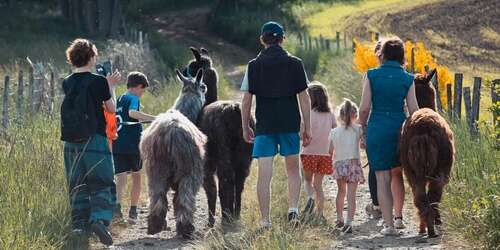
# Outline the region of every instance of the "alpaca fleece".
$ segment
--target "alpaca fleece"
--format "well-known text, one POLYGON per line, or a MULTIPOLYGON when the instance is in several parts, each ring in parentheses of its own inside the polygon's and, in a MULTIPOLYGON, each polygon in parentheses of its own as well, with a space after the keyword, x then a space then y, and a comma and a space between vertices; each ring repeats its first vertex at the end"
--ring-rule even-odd
MULTIPOLYGON (((243 191, 245 180, 248 175, 252 160, 252 145, 245 142, 242 135, 241 110, 240 103, 231 101, 217 101, 205 107, 200 116, 199 128, 207 135, 208 141, 206 145, 207 156, 205 161, 204 188, 208 199, 209 217, 209 226, 213 226, 215 221, 214 217, 215 213, 217 188, 215 184, 215 180, 214 175, 217 174, 218 182, 219 197, 221 205, 223 222, 229 222, 240 217, 241 203, 241 195, 243 191)), ((250 127, 254 127, 254 122, 252 118, 250 127)))
POLYGON ((419 233, 425 233, 427 229, 428 237, 437 237, 434 226, 442 224, 438 205, 441 200, 444 186, 448 183, 450 176, 451 169, 454 159, 454 144, 453 133, 445 119, 438 114, 435 110, 435 92, 430 82, 430 80, 435 72, 435 69, 431 74, 424 77, 416 77, 416 90, 417 100, 421 108, 410 116, 406 121, 402 129, 402 133, 400 143, 400 156, 403 169, 413 193, 414 199, 414 203, 417 208, 420 221, 419 233))
POLYGON ((165 228, 166 224, 165 218, 168 209, 167 192, 171 189, 175 191, 173 201, 174 213, 176 220, 177 234, 190 239, 194 230, 193 221, 193 216, 196 209, 196 196, 202 184, 206 137, 194 124, 204 103, 204 91, 205 87, 201 81, 202 71, 197 72, 196 80, 183 77, 180 72, 176 71, 180 80, 184 83, 180 95, 177 99, 173 108, 159 115, 154 121, 143 133, 141 137, 140 148, 141 156, 148 177, 149 199, 148 234, 156 234, 165 228))

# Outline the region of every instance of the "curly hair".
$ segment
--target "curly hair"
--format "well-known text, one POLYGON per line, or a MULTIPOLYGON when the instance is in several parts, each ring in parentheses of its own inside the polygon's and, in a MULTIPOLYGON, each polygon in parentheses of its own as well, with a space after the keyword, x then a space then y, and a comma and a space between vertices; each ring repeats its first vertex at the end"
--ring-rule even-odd
POLYGON ((88 64, 92 57, 97 56, 97 49, 95 45, 90 41, 86 39, 78 38, 71 42, 69 46, 66 51, 66 56, 68 63, 75 67, 82 67, 88 64))
POLYGON ((329 101, 328 93, 326 87, 321 83, 317 81, 313 81, 309 86, 308 89, 308 93, 310 97, 311 101, 311 109, 316 111, 319 112, 331 112, 331 109, 329 101))

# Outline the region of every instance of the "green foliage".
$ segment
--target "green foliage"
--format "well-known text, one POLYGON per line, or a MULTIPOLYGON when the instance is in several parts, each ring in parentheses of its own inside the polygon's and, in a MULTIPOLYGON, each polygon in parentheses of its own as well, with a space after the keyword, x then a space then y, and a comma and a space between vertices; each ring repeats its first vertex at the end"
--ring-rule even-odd
POLYGON ((53 11, 50 6, 31 3, 22 3, 10 8, 6 7, 0 7, 0 16, 2 16, 2 32, 0 32, 0 61, 4 64, 12 63, 14 61, 24 60, 27 56, 36 61, 48 61, 48 57, 60 64, 64 64, 65 60, 64 51, 69 42, 78 35, 66 22, 58 13, 53 11))
POLYGON ((458 235, 467 240, 479 248, 494 249, 500 245, 500 199, 499 195, 500 185, 500 154, 495 148, 495 139, 488 136, 489 132, 488 128, 484 127, 481 135, 477 138, 472 138, 466 125, 464 124, 453 124, 452 128, 455 134, 456 159, 453 168, 452 177, 444 195, 443 203, 441 207, 444 211, 445 215, 445 227, 450 234, 458 235))
POLYGON ((0 249, 57 249, 62 247, 69 231, 69 215, 67 191, 62 160, 62 146, 59 140, 59 123, 48 117, 37 115, 31 118, 25 117, 26 121, 18 127, 14 127, 7 131, 9 136, 0 138, 0 178, 3 182, 0 186, 0 236, 0 249))

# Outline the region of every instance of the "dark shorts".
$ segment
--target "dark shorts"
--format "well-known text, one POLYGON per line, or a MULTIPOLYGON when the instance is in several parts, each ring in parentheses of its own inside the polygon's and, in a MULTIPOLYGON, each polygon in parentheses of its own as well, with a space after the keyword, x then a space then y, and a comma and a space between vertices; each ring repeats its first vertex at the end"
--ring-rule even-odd
POLYGON ((141 170, 142 168, 142 162, 139 154, 130 153, 115 153, 113 154, 113 158, 115 169, 115 174, 125 173, 132 172, 137 172, 141 170))

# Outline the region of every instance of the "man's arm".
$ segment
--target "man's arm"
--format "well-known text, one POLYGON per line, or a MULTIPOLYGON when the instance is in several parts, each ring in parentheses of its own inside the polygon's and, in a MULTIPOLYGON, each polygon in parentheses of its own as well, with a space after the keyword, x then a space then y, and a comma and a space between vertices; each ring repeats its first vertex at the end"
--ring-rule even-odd
POLYGON ((131 118, 136 119, 142 121, 153 121, 156 117, 152 115, 147 114, 140 111, 134 110, 129 110, 129 115, 131 118))
POLYGON ((307 89, 298 94, 299 101, 300 105, 304 127, 304 131, 302 134, 303 145, 305 146, 309 145, 312 136, 311 127, 310 115, 311 107, 310 98, 307 89))
POLYGON ((248 92, 244 92, 242 102, 242 112, 241 116, 242 122, 243 136, 245 141, 249 143, 253 143, 255 135, 254 134, 253 130, 250 126, 251 109, 252 105, 253 95, 248 92))

